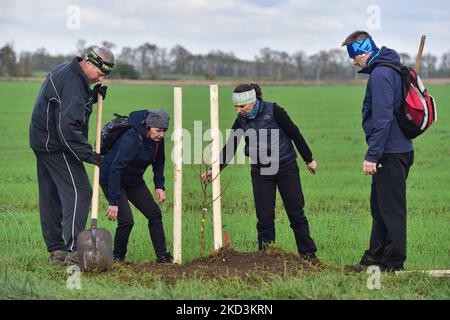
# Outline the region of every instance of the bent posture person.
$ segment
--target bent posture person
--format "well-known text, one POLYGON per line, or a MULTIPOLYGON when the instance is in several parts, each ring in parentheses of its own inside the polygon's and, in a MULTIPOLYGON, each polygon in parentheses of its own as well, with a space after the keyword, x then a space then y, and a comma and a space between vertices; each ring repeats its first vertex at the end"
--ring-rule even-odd
POLYGON ((403 269, 406 256, 406 182, 409 170, 413 163, 413 142, 402 133, 396 118, 395 112, 403 102, 402 80, 401 75, 392 68, 383 64, 400 64, 400 57, 396 51, 385 47, 378 48, 369 34, 363 31, 357 31, 348 36, 343 43, 347 48, 350 57, 355 65, 362 69, 358 72, 370 75, 367 85, 362 112, 362 124, 368 147, 363 163, 363 172, 372 176, 370 203, 372 218, 372 228, 369 249, 365 251, 359 263, 348 268, 355 271, 363 271, 370 265, 378 265, 381 270, 393 271, 403 269))
POLYGON ((109 204, 107 215, 110 220, 117 220, 118 224, 115 234, 113 256, 117 261, 124 261, 126 256, 129 237, 134 224, 133 217, 129 201, 148 219, 148 228, 158 263, 172 262, 172 256, 166 249, 166 242, 162 219, 161 210, 155 201, 146 184, 143 177, 148 166, 152 165, 154 174, 155 194, 160 203, 165 202, 165 183, 164 172, 165 158, 164 137, 169 126, 170 117, 167 111, 159 109, 157 110, 144 110, 132 112, 129 116, 130 128, 115 141, 111 150, 104 156, 100 173, 100 184, 109 204))
POLYGON ((114 65, 114 57, 110 50, 103 48, 98 48, 93 51, 84 59, 77 57, 70 62, 64 63, 49 73, 40 90, 36 100, 32 114, 29 133, 30 145, 36 156, 37 162, 37 174, 39 190, 39 204, 41 225, 44 241, 50 254, 50 261, 51 265, 62 264, 78 264, 77 241, 78 234, 84 230, 88 215, 92 191, 89 180, 84 167, 83 162, 99 165, 100 161, 100 155, 95 153, 88 141, 88 125, 93 103, 97 102, 98 92, 105 98, 106 94, 106 87, 98 83, 92 91, 89 85, 98 82, 102 82, 111 71, 114 65))
MULTIPOLYGON (((251 158, 251 175, 257 219, 257 226, 259 250, 265 250, 268 244, 275 241, 275 204, 277 187, 280 193, 294 233, 299 254, 304 259, 315 264, 319 262, 316 256, 316 245, 311 237, 308 222, 303 210, 304 206, 304 198, 301 185, 296 153, 293 146, 293 142, 305 162, 308 169, 312 174, 316 173, 317 165, 307 144, 302 135, 285 110, 275 103, 263 101, 260 87, 256 84, 240 84, 234 90, 232 100, 238 114, 232 128, 233 132, 222 152, 220 169, 223 170, 231 160, 236 151, 241 138, 245 136, 245 154, 251 158)), ((212 178, 212 174, 210 170, 201 176, 204 181, 212 178)))

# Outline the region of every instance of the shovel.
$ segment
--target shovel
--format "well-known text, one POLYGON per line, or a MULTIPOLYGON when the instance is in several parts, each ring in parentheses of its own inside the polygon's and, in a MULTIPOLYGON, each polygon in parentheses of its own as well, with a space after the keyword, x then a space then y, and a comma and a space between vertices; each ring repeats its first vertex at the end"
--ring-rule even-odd
MULTIPOLYGON (((112 237, 109 231, 101 228, 97 228, 98 201, 99 199, 99 167, 94 164, 94 177, 92 202, 91 225, 91 229, 83 231, 79 234, 77 242, 80 267, 82 271, 95 272, 107 271, 111 268, 113 264, 112 241, 112 237)), ((99 93, 98 98, 98 103, 96 137, 96 152, 100 154, 102 102, 103 98, 99 93)))

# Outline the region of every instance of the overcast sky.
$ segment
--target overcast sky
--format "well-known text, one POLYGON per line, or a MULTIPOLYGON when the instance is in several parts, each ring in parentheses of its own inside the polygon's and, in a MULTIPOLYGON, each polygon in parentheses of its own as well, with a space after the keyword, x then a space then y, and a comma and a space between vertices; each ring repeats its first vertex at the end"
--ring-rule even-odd
POLYGON ((78 38, 86 40, 88 45, 97 44, 104 40, 117 44, 116 53, 124 46, 136 47, 147 41, 169 49, 178 43, 193 53, 206 53, 212 50, 232 51, 240 58, 252 60, 263 46, 291 53, 302 50, 308 54, 339 47, 341 42, 348 34, 357 29, 367 30, 379 46, 384 45, 415 56, 421 34, 427 34, 427 41, 424 53, 430 52, 439 56, 450 50, 450 0, 390 1, 351 0, 341 1, 295 0, 161 0, 129 0, 125 1, 103 0, 54 0, 22 1, 0 0, 0 47, 7 42, 12 43, 16 51, 26 50, 31 51, 43 47, 53 54, 58 53, 68 54, 74 52, 78 38), (80 16, 76 15, 79 7, 80 16))

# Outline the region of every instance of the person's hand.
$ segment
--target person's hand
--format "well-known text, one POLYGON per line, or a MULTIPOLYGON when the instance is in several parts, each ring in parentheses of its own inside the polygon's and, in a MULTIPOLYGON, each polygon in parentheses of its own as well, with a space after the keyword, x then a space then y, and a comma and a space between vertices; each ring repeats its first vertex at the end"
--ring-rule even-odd
POLYGON ((113 205, 109 205, 106 215, 108 219, 108 220, 115 221, 117 219, 118 211, 118 206, 113 205))
POLYGON ((97 83, 92 90, 93 99, 93 103, 97 103, 98 101, 98 95, 99 93, 102 97, 104 101, 105 100, 107 91, 107 86, 103 85, 101 83, 97 83))
POLYGON ((97 165, 99 168, 101 165, 102 156, 99 154, 95 152, 92 152, 85 161, 92 164, 97 165))
POLYGON ((166 197, 165 193, 163 189, 156 189, 155 191, 157 199, 158 199, 159 203, 163 203, 165 201, 166 197))
POLYGON ((364 160, 363 165, 363 171, 365 175, 369 175, 368 174, 372 175, 376 174, 377 170, 377 164, 372 162, 370 162, 366 160, 364 160))
POLYGON ((210 182, 212 179, 212 172, 213 171, 209 170, 207 171, 201 175, 201 179, 203 183, 210 182))
POLYGON ((317 164, 315 160, 313 160, 305 166, 307 166, 307 168, 311 174, 316 174, 317 170, 317 164))

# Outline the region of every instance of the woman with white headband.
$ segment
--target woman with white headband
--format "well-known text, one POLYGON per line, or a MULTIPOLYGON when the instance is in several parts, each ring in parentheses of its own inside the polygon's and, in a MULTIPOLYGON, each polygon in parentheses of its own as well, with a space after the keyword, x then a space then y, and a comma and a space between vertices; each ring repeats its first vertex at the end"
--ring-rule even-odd
MULTIPOLYGON (((301 258, 314 264, 319 264, 316 254, 317 248, 310 234, 308 222, 303 210, 304 204, 304 198, 301 186, 297 157, 293 144, 294 143, 298 151, 305 162, 310 173, 315 174, 317 170, 317 164, 313 159, 311 151, 298 128, 292 121, 286 111, 275 103, 263 101, 260 87, 256 84, 241 84, 234 89, 232 100, 238 114, 232 128, 232 133, 222 151, 220 170, 224 169, 234 156, 241 137, 245 137, 245 155, 251 158, 251 173, 255 206, 258 221, 257 226, 259 250, 266 250, 268 245, 275 241, 275 211, 276 189, 279 190, 294 233, 298 250, 301 258)), ((201 176, 204 181, 212 179, 212 174, 210 170, 201 176)))

